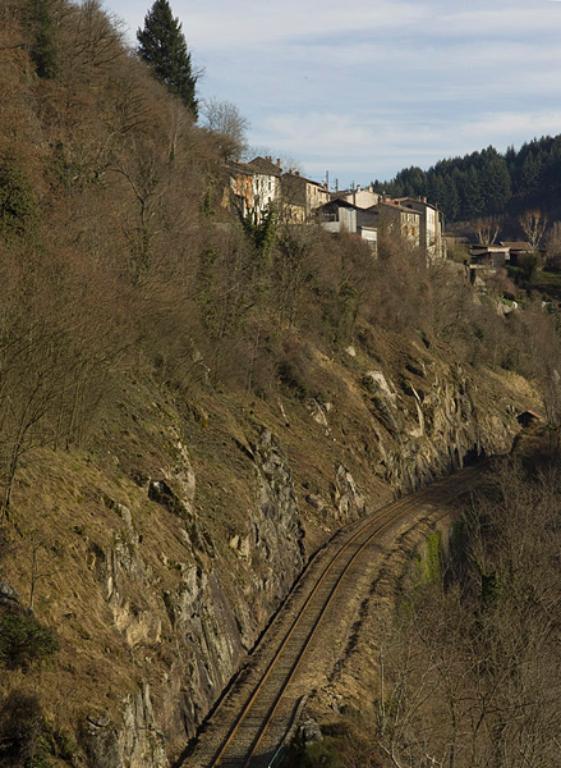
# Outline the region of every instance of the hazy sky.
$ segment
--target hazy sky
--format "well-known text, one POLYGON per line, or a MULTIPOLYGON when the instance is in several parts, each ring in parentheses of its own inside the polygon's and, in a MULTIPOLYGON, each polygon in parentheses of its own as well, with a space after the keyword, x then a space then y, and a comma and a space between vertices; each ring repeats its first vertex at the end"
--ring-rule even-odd
MULTIPOLYGON (((502 150, 537 135, 561 133, 561 2, 550 0, 474 0, 465 3, 452 0, 180 0, 170 0, 175 14, 179 16, 196 66, 204 69, 199 95, 234 102, 251 123, 250 142, 260 148, 268 148, 273 155, 295 158, 308 174, 321 178, 327 169, 344 184, 389 177, 404 166, 415 164, 426 167, 440 158, 470 151, 492 144, 502 150)), ((152 0, 104 0, 107 8, 125 21, 132 38, 152 0)))

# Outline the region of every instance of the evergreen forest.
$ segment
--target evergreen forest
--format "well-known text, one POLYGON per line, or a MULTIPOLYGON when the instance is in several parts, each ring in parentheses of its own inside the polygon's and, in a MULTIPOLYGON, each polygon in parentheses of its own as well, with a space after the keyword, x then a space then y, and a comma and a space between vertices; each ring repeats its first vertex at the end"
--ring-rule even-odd
POLYGON ((560 213, 561 171, 561 135, 554 137, 547 136, 527 142, 518 151, 512 146, 503 155, 491 146, 464 156, 441 160, 426 171, 415 166, 401 170, 390 182, 375 181, 374 186, 380 191, 396 197, 407 196, 426 196, 442 208, 449 222, 465 221, 481 217, 505 215, 515 217, 527 209, 541 209, 552 219, 558 218, 560 213))

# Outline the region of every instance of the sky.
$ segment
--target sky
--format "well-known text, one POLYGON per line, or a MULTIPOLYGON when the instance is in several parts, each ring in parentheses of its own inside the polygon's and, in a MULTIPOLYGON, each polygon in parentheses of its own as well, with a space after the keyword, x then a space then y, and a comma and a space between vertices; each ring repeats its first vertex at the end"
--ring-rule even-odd
MULTIPOLYGON (((311 177, 338 179, 340 187, 393 177, 399 169, 415 164, 426 168, 440 159, 470 152, 492 144, 502 151, 537 136, 561 133, 561 3, 556 0, 472 0, 468 3, 451 0, 219 0, 170 0, 174 14, 180 18, 195 67, 204 70, 199 85, 200 98, 233 101, 250 124, 249 144, 276 157, 293 159, 311 177)), ((123 21, 131 42, 152 0, 105 0, 105 7, 123 21)))

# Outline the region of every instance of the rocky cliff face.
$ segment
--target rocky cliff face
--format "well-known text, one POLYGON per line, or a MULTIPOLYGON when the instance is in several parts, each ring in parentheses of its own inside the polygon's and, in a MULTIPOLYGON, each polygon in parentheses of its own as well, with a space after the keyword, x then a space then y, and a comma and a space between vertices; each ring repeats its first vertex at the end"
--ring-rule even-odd
POLYGON ((451 366, 445 374, 437 373, 432 380, 419 368, 415 373, 422 383, 416 387, 410 381, 402 380, 402 392, 398 395, 395 388, 389 384, 381 372, 370 372, 365 378, 365 383, 372 394, 371 403, 374 414, 378 416, 393 439, 386 445, 384 440, 380 440, 380 450, 386 478, 395 490, 412 490, 450 470, 462 467, 466 459, 471 460, 483 454, 491 455, 507 452, 510 447, 516 423, 513 418, 516 412, 514 404, 505 403, 503 411, 478 402, 478 383, 459 366, 451 366))
MULTIPOLYGON (((535 397, 526 382, 512 375, 465 370, 418 346, 404 353, 400 350, 383 366, 364 353, 337 361, 320 359, 330 380, 338 380, 338 396, 299 401, 286 397, 280 406, 261 403, 217 405, 209 395, 199 409, 187 412, 169 404, 147 407, 138 420, 135 461, 116 451, 109 462, 93 466, 91 457, 66 457, 59 466, 45 453, 23 472, 17 494, 19 508, 41 503, 45 513, 39 532, 49 550, 63 542, 41 586, 40 618, 57 627, 62 649, 50 669, 29 671, 28 678, 42 690, 42 701, 50 718, 76 737, 75 763, 101 768, 162 768, 178 755, 208 713, 304 567, 307 558, 333 531, 374 509, 397 492, 408 491, 461 464, 467 454, 507 452, 518 428, 516 416, 535 397), (43 483, 42 497, 35 491, 43 483)), ((27 578, 8 555, 2 563, 1 579, 21 591, 27 578)))

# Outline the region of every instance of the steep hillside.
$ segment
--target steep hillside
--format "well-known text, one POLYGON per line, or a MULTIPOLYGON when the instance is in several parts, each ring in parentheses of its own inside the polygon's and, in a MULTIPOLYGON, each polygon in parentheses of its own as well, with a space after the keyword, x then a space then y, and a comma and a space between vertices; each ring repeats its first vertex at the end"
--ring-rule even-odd
POLYGON ((535 394, 518 375, 474 371, 443 361, 444 354, 401 339, 380 339, 376 361, 359 347, 355 357, 320 358, 318 365, 341 389, 327 402, 283 396, 270 403, 234 394, 201 393, 191 401, 171 399, 149 384, 126 381, 117 410, 99 423, 97 449, 63 452, 42 449, 29 454, 19 470, 13 496, 12 525, 4 529, 4 554, 1 562, 3 606, 15 589, 22 609, 29 607, 32 583, 34 616, 54 631, 61 649, 46 661, 4 674, 0 686, 4 695, 15 689, 39 696, 54 755, 93 766, 163 766, 184 747, 292 585, 310 554, 338 528, 382 504, 394 495, 460 464, 465 454, 507 452, 518 429, 517 414, 535 401, 535 394))
POLYGON ((559 346, 554 318, 532 304, 505 319, 492 295, 476 296, 453 265, 428 266, 424 255, 399 242, 381 241, 379 259, 353 237, 330 237, 314 226, 242 227, 223 207, 224 175, 219 138, 194 124, 191 116, 125 47, 116 28, 93 1, 77 6, 54 0, 33 16, 24 0, 11 0, 0 8, 0 75, 3 87, 0 139, 0 431, 0 760, 13 765, 71 765, 95 768, 158 768, 179 754, 267 624, 310 556, 339 526, 479 454, 507 451, 519 427, 516 416, 529 407, 542 409, 551 424, 558 419, 559 346))

